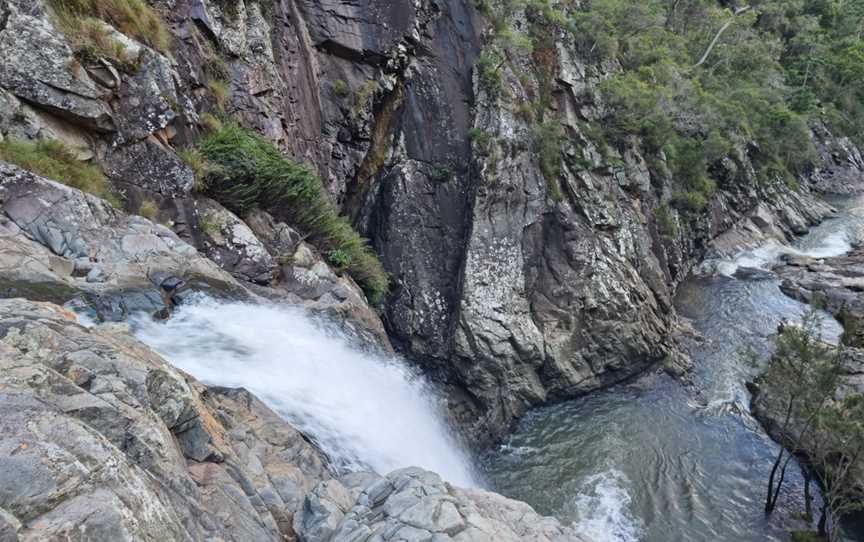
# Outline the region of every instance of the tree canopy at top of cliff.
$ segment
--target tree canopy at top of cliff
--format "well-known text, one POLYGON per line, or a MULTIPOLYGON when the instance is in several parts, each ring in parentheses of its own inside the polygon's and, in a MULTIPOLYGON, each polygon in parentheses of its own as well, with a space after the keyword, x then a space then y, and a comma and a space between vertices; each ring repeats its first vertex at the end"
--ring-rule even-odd
POLYGON ((792 179, 809 167, 813 156, 806 123, 819 118, 839 133, 864 141, 864 0, 756 0, 751 4, 696 0, 594 0, 572 18, 583 47, 601 60, 615 59, 624 70, 605 82, 602 89, 615 110, 612 131, 643 134, 649 144, 665 151, 678 177, 692 190, 704 191, 709 177, 706 168, 736 145, 756 142, 755 162, 762 177, 792 179))
MULTIPOLYGON (((482 82, 484 66, 498 66, 493 57, 508 48, 532 49, 536 57, 551 24, 570 35, 583 56, 612 74, 599 87, 610 114, 604 125, 605 137, 612 142, 625 135, 641 135, 649 151, 663 151, 672 170, 697 207, 700 196, 713 190, 709 166, 736 148, 747 148, 761 179, 792 181, 810 168, 814 157, 808 126, 813 121, 825 122, 836 134, 850 136, 860 146, 864 139, 864 0, 585 0, 476 0, 477 7, 492 20, 492 31, 479 64, 482 82), (534 29, 516 33, 509 18, 523 8, 534 29)), ((495 81, 489 72, 486 81, 495 81)))

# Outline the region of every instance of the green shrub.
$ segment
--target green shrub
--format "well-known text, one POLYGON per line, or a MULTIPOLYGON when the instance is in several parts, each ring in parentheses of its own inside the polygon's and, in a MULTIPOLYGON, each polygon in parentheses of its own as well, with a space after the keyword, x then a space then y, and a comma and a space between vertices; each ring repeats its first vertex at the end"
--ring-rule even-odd
POLYGON ((662 205, 655 210, 655 216, 658 232, 663 236, 667 238, 674 238, 678 232, 678 224, 673 215, 672 212, 667 205, 662 205))
POLYGON ((338 272, 342 272, 348 269, 351 264, 351 258, 344 250, 338 248, 327 251, 326 258, 329 264, 335 268, 338 272))
POLYGON ((341 216, 329 201, 317 176, 307 168, 288 159, 269 142, 233 123, 226 123, 222 128, 205 137, 199 147, 209 165, 206 180, 207 193, 240 216, 257 207, 267 210, 301 229, 320 250, 326 253, 338 250, 347 257, 346 271, 360 284, 373 302, 379 301, 388 290, 388 278, 375 254, 346 218, 341 216))
POLYGON ((493 142, 494 136, 492 133, 484 131, 478 128, 473 127, 468 130, 468 138, 477 145, 477 147, 481 154, 487 155, 490 151, 493 142))
POLYGON ((535 148, 539 161, 540 168, 549 187, 551 196, 556 201, 562 199, 560 184, 561 167, 563 155, 562 148, 564 137, 563 129, 559 122, 549 121, 543 123, 536 127, 534 132, 535 148))
POLYGON ((349 95, 351 91, 349 86, 345 81, 341 79, 337 79, 332 85, 332 90, 334 94, 339 97, 345 97, 349 95))
POLYGON ((503 57, 498 53, 494 51, 483 51, 478 57, 476 61, 475 66, 481 84, 486 91, 493 96, 497 96, 502 91, 502 77, 500 71, 501 66, 504 61, 503 57))
POLYGON ((429 178, 433 181, 441 183, 447 182, 452 176, 452 172, 448 166, 437 165, 432 168, 429 174, 429 178))
POLYGON ((75 42, 78 37, 72 34, 80 28, 83 21, 94 18, 106 21, 122 33, 164 53, 168 51, 170 43, 170 35, 161 18, 148 4, 145 0, 50 0, 50 4, 60 21, 60 30, 75 42))
POLYGON ((351 118, 355 120, 358 119, 370 101, 379 89, 379 85, 377 81, 373 80, 367 80, 354 91, 354 103, 351 109, 351 118))
POLYGON ((116 203, 112 195, 108 191, 106 179, 98 167, 88 162, 83 162, 79 160, 73 151, 60 141, 52 140, 41 140, 34 142, 18 140, 10 138, 0 142, 0 159, 16 165, 33 173, 95 195, 108 200, 112 205, 116 203))
POLYGON ((701 192, 695 191, 682 191, 675 194, 672 201, 676 207, 684 211, 695 213, 704 209, 707 203, 705 196, 701 192))
POLYGON ((203 214, 198 218, 198 223, 200 230, 210 237, 213 238, 220 234, 221 229, 219 224, 214 217, 209 214, 203 214))

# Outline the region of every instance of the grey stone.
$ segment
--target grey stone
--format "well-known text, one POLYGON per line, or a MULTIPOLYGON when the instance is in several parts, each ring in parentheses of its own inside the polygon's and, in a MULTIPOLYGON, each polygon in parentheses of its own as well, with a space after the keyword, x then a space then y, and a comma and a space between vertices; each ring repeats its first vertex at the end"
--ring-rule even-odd
MULTIPOLYGON (((306 497, 303 507, 295 519, 295 527, 301 540, 312 542, 337 542, 359 540, 439 541, 464 540, 510 541, 531 540, 537 542, 565 541, 572 542, 585 541, 572 528, 564 527, 554 519, 541 517, 530 506, 488 492, 455 488, 445 483, 436 475, 420 469, 413 468, 399 470, 370 483, 366 481, 367 489, 356 497, 353 503, 338 505, 338 511, 325 510, 325 502, 334 507, 334 500, 322 499, 321 494, 331 494, 339 482, 329 481, 323 483, 306 497), (412 502, 411 506, 394 505, 395 501, 412 502), (324 518, 337 521, 324 523, 324 518), (370 494, 378 497, 373 501, 370 494)), ((337 491, 337 501, 342 499, 343 491, 337 491)))
POLYGON ((17 299, 0 301, 0 319, 4 333, 0 341, 0 500, 0 536, 5 540, 59 540, 85 530, 98 540, 207 540, 216 537, 236 541, 258 540, 275 541, 294 537, 290 522, 306 491, 329 477, 324 459, 305 439, 256 399, 244 391, 208 389, 179 372, 123 330, 104 326, 85 330, 61 307, 17 299), (193 427, 196 442, 206 442, 209 453, 191 457, 184 442, 193 427), (296 481, 289 492, 285 479, 296 481))
POLYGON ((3 60, 0 64, 0 86, 34 106, 62 117, 85 128, 99 132, 110 132, 116 128, 111 110, 102 99, 106 94, 84 73, 73 70, 77 63, 70 48, 45 14, 43 5, 39 1, 34 11, 34 3, 29 0, 12 0, 5 3, 8 10, 4 31, 0 33, 0 48, 3 60))

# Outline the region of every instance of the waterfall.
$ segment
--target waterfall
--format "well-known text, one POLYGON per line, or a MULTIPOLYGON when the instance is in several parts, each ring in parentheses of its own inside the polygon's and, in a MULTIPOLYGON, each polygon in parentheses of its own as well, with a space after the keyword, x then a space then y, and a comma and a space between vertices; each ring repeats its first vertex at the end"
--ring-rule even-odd
POLYGON ((248 389, 320 446, 338 467, 348 470, 372 469, 385 474, 397 468, 419 466, 436 472, 451 483, 464 486, 479 486, 467 454, 457 443, 443 418, 439 403, 429 385, 400 360, 371 354, 356 348, 344 333, 318 322, 298 307, 225 302, 202 297, 179 308, 167 322, 156 322, 145 316, 134 318, 131 323, 136 336, 178 367, 207 384, 248 389))

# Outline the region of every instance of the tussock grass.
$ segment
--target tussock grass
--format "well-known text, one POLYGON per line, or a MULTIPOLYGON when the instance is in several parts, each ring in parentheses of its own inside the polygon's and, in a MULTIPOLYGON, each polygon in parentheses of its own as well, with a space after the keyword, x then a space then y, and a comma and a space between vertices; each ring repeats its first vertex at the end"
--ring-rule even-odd
POLYGON ((272 144, 233 123, 225 123, 221 128, 205 137, 198 147, 208 162, 204 191, 240 216, 257 207, 273 213, 299 228, 339 268, 349 273, 362 287, 373 303, 379 301, 387 291, 389 280, 380 262, 365 240, 353 228, 348 220, 340 215, 327 198, 319 178, 307 168, 288 159, 272 144))
POLYGON ((122 71, 133 74, 138 68, 138 59, 128 52, 125 45, 110 35, 108 30, 101 20, 90 18, 71 18, 64 21, 61 25, 62 30, 67 37, 68 41, 74 50, 77 58, 88 62, 92 62, 101 57, 109 60, 122 71))
POLYGON ((105 199, 116 206, 113 196, 108 190, 106 180, 100 169, 91 163, 80 161, 72 150, 63 143, 55 140, 42 140, 33 142, 14 139, 10 139, 0 142, 0 159, 16 165, 48 179, 54 180, 105 199))
POLYGON ((216 116, 210 113, 205 112, 200 114, 200 125, 206 130, 210 132, 216 131, 222 128, 222 121, 216 116))
POLYGON ((167 52, 170 44, 170 35, 164 23, 157 13, 149 6, 145 0, 50 0, 50 4, 63 23, 64 31, 68 37, 72 37, 66 30, 75 31, 86 19, 100 19, 114 26, 118 31, 163 53, 167 52))
POLYGON ((138 211, 139 215, 148 219, 152 221, 157 217, 159 209, 156 203, 152 200, 143 200, 138 211))
POLYGON ((200 192, 204 191, 204 184, 208 166, 207 160, 199 150, 194 149, 182 149, 177 152, 178 156, 192 169, 194 176, 194 190, 200 192))

